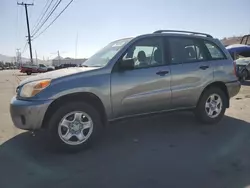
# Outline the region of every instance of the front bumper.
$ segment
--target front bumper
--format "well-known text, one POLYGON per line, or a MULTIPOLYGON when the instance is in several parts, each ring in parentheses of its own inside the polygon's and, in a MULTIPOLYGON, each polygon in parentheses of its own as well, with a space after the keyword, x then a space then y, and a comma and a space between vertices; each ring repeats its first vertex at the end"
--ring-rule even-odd
POLYGON ((15 98, 17 97, 13 97, 10 104, 10 112, 12 120, 15 126, 18 128, 26 130, 35 130, 40 129, 42 125, 43 119, 47 110, 47 109, 52 102, 51 100, 35 100, 31 101, 19 100, 15 98))
POLYGON ((234 81, 232 82, 226 83, 227 88, 228 90, 229 98, 231 98, 238 94, 240 90, 241 86, 240 82, 238 81, 234 81))

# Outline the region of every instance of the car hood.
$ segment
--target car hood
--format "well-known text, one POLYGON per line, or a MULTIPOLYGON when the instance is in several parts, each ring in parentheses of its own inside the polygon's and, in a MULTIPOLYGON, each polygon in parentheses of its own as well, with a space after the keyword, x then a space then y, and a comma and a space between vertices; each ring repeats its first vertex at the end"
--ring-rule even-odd
POLYGON ((250 63, 244 63, 240 62, 242 63, 236 63, 236 65, 244 65, 245 66, 249 64, 250 63))
POLYGON ((71 68, 66 68, 49 72, 44 73, 40 73, 40 74, 34 76, 30 76, 30 77, 22 81, 21 81, 19 85, 22 85, 29 82, 45 79, 54 79, 62 77, 79 73, 84 72, 90 71, 96 69, 100 68, 98 67, 73 67, 71 68))
POLYGON ((236 63, 236 65, 246 65, 250 64, 250 57, 246 57, 244 58, 240 58, 235 61, 236 63))

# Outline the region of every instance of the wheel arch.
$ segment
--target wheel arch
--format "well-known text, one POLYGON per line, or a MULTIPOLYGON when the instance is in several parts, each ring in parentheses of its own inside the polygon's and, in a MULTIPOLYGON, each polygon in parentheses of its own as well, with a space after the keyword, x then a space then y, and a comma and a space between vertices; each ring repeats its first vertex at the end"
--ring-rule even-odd
POLYGON ((216 82, 211 83, 204 88, 199 98, 198 103, 206 90, 207 91, 209 89, 214 87, 217 88, 221 89, 225 94, 227 98, 227 101, 226 108, 229 108, 230 104, 230 99, 227 87, 225 83, 220 81, 216 81, 216 82))
POLYGON ((48 122, 52 116, 53 114, 52 112, 54 111, 62 105, 67 103, 77 101, 81 101, 85 102, 90 105, 94 107, 100 114, 103 125, 106 125, 107 123, 107 116, 104 105, 103 104, 100 98, 95 95, 95 94, 88 92, 77 92, 79 93, 68 94, 60 97, 53 101, 49 106, 47 110, 43 119, 42 126, 42 128, 47 128, 48 124, 48 122))

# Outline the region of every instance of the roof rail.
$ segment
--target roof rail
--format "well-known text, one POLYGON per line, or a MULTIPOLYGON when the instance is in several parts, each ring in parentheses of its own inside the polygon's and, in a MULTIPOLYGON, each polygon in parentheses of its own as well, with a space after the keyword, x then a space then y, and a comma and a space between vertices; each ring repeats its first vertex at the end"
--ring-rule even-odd
POLYGON ((194 32, 188 31, 174 30, 158 30, 153 33, 168 33, 166 32, 171 33, 184 33, 196 35, 203 35, 210 38, 214 38, 210 35, 205 33, 194 32))

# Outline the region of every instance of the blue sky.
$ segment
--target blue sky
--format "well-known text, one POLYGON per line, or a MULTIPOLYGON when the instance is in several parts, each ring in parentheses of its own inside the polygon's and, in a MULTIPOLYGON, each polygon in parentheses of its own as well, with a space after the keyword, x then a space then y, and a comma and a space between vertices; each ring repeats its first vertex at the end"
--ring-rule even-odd
MULTIPOLYGON (((88 57, 111 41, 124 37, 133 36, 146 33, 150 33, 159 29, 168 29, 191 30, 210 33, 215 37, 219 38, 245 34, 250 32, 250 0, 242 0, 238 1, 234 0, 124 0, 74 0, 70 6, 48 30, 33 42, 33 50, 36 50, 39 58, 52 58, 56 56, 55 54, 59 49, 62 57, 75 57, 75 50, 77 34, 78 34, 77 57, 88 57)), ((9 55, 15 55, 15 48, 24 48, 27 32, 24 7, 16 5, 16 0, 1 0, 0 13, 0 22, 1 26, 0 33, 0 54, 9 55)), ((47 0, 22 0, 25 2, 30 3, 34 2, 34 6, 29 7, 30 24, 32 29, 41 13, 47 0)), ((65 6, 71 0, 62 0, 61 4, 58 8, 53 17, 55 17, 65 6)), ((29 57, 28 48, 22 56, 29 57)))

